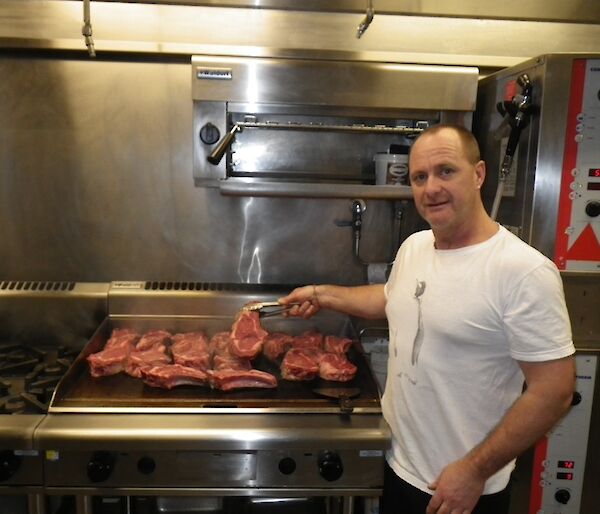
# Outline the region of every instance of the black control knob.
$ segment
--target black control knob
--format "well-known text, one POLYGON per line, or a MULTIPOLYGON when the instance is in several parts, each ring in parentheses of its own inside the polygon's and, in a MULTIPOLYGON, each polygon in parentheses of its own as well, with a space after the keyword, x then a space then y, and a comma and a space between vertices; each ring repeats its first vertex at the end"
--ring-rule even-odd
POLYGON ((600 201, 588 201, 585 207, 585 211, 588 216, 592 217, 596 217, 600 215, 600 201))
POLYGON ((294 459, 290 457, 284 457, 286 458, 281 459, 278 466, 281 473, 285 475, 289 475, 293 473, 296 469, 296 463, 294 459))
POLYGON ((324 451, 319 454, 318 463, 319 474, 327 481, 334 481, 340 478, 343 473, 343 467, 341 459, 337 453, 330 451, 324 451))
POLYGON ((216 143, 220 138, 220 132, 218 128, 214 125, 209 122, 201 127, 199 135, 201 140, 204 144, 211 145, 216 143))
POLYGON ((560 489, 558 490, 557 490, 554 496, 555 496, 556 501, 562 504, 567 504, 571 498, 571 494, 568 490, 564 489, 560 489))
POLYGON ((582 400, 582 398, 581 393, 580 393, 577 391, 575 391, 572 396, 572 398, 571 405, 574 406, 579 404, 582 400))
POLYGON ((0 452, 0 482, 7 480, 13 476, 18 470, 21 464, 21 457, 16 455, 12 450, 4 450, 0 452))
POLYGON ((92 456, 87 465, 87 476, 91 482, 102 482, 107 480, 110 476, 113 470, 115 462, 115 457, 113 453, 105 451, 96 451, 92 456))
POLYGON ((156 465, 155 460, 151 457, 147 456, 143 456, 138 460, 137 467, 140 472, 144 474, 148 475, 154 472, 156 465))

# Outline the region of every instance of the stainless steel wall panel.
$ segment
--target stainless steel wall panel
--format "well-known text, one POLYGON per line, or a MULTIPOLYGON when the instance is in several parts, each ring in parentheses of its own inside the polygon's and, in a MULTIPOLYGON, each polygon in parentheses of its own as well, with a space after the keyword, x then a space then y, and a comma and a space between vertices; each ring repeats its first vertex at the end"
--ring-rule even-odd
MULTIPOLYGON (((224 197, 218 190, 193 187, 192 105, 189 61, 116 59, 112 61, 3 55, 0 61, 0 116, 3 121, 0 132, 0 278, 7 280, 50 280, 105 283, 114 280, 177 280, 181 281, 275 283, 293 284, 319 280, 361 284, 366 278, 365 268, 353 261, 351 227, 337 227, 336 220, 351 220, 349 200, 309 199, 303 200, 224 197)), ((392 208, 389 202, 369 202, 363 218, 361 257, 368 262, 384 262, 392 258, 392 208)))

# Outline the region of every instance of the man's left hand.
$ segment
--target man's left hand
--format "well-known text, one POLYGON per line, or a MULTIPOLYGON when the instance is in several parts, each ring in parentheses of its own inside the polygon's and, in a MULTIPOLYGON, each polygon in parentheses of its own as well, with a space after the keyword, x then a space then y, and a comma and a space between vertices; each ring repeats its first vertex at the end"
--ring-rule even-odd
POLYGON ((426 514, 470 514, 474 508, 482 493, 484 488, 485 480, 478 475, 474 467, 465 459, 461 459, 450 464, 444 468, 435 481, 428 487, 435 492, 426 509, 426 514))

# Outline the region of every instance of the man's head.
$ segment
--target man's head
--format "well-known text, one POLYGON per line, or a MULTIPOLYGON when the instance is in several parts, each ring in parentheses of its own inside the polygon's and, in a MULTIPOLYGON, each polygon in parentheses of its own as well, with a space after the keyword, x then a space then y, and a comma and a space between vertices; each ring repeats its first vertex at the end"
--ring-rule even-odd
POLYGON ((409 174, 416 207, 423 218, 428 221, 432 228, 436 231, 450 236, 457 231, 462 232, 469 229, 470 225, 478 222, 485 213, 479 190, 485 177, 485 164, 481 159, 477 142, 471 133, 462 127, 443 125, 435 125, 420 134, 412 146, 409 158, 409 174))

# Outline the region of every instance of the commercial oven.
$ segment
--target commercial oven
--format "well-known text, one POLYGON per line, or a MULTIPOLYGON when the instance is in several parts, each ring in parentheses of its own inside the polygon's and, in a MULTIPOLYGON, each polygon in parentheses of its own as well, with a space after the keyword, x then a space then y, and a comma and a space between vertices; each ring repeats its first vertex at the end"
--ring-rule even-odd
POLYGON ((597 510, 600 464, 596 458, 600 445, 600 402, 598 361, 600 350, 600 319, 598 312, 600 291, 600 54, 551 54, 540 56, 482 79, 478 88, 478 101, 473 126, 488 167, 483 193, 486 204, 499 221, 555 262, 562 275, 576 349, 577 383, 571 411, 533 450, 520 459, 514 476, 513 513, 589 514, 597 510))

